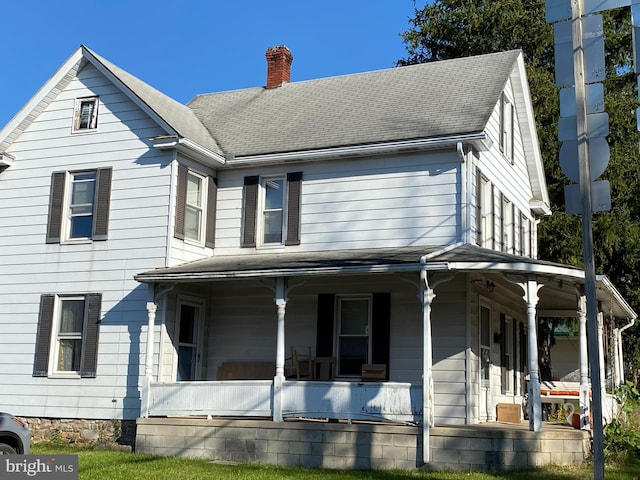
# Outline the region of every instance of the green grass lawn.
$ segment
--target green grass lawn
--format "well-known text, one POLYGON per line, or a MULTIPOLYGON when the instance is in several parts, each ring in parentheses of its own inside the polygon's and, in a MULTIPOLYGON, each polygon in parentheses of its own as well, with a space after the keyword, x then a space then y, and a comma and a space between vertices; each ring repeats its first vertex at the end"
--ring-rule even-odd
MULTIPOLYGON (((429 472, 420 470, 412 472, 394 471, 346 471, 294 468, 287 468, 253 464, 227 465, 213 463, 209 460, 156 457, 148 455, 119 451, 77 447, 43 443, 33 444, 31 454, 78 454, 79 480, 195 480, 199 479, 234 480, 275 480, 288 479, 321 480, 327 479, 344 480, 405 480, 412 479, 445 480, 463 479, 478 480, 496 479, 515 480, 534 479, 557 480, 581 480, 593 478, 593 467, 587 463, 581 467, 548 467, 542 469, 491 475, 487 474, 463 472, 429 472)), ((636 459, 633 463, 618 466, 608 465, 606 469, 606 480, 635 480, 640 472, 640 460, 636 459)))

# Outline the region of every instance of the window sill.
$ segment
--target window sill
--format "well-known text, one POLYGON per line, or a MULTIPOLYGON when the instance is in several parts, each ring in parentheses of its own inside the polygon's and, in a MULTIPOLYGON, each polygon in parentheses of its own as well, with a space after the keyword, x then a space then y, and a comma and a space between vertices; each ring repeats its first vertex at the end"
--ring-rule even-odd
POLYGON ((49 380, 50 379, 80 379, 81 377, 79 373, 80 372, 55 372, 48 375, 49 380))

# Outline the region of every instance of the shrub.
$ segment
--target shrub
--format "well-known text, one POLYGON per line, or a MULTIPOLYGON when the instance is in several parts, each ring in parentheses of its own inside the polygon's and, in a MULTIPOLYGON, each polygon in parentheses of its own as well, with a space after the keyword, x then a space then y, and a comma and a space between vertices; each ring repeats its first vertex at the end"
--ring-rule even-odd
POLYGON ((622 461, 636 459, 640 457, 640 394, 631 382, 627 382, 626 384, 620 387, 616 393, 616 399, 620 407, 618 416, 611 421, 604 429, 604 448, 605 456, 610 460, 618 460, 622 461))

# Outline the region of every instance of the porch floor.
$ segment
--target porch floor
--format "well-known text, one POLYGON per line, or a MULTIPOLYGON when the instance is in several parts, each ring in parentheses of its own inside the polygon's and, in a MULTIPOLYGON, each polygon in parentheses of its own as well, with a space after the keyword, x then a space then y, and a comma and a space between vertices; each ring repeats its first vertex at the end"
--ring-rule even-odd
POLYGON ((474 425, 440 426, 430 428, 429 442, 430 462, 423 462, 422 431, 420 427, 395 423, 359 421, 333 421, 290 419, 277 424, 269 418, 191 417, 153 417, 137 419, 136 451, 163 456, 197 457, 226 462, 257 462, 277 465, 343 469, 394 469, 413 470, 421 467, 437 470, 497 471, 529 468, 549 464, 565 465, 582 463, 589 454, 589 434, 566 425, 544 422, 541 433, 528 431, 528 422, 513 423, 495 422, 474 425))

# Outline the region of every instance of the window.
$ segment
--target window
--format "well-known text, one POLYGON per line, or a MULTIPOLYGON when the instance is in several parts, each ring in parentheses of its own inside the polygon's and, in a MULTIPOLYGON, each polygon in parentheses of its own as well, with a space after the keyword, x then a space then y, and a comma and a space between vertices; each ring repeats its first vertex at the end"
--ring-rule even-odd
POLYGON ((185 381, 196 380, 198 373, 199 354, 198 350, 200 319, 202 309, 202 305, 194 302, 189 302, 181 300, 179 306, 179 312, 177 328, 178 346, 178 359, 176 381, 185 381))
POLYGON ((262 202, 263 206, 262 217, 262 231, 263 244, 281 244, 283 236, 284 224, 285 178, 274 178, 272 179, 263 179, 261 183, 262 191, 262 202))
POLYGON ((476 174, 477 176, 477 183, 476 188, 477 192, 477 196, 476 200, 477 204, 476 223, 477 235, 476 242, 481 247, 491 249, 495 248, 494 241, 495 219, 494 196, 493 187, 490 181, 478 170, 476 174))
POLYGON ((489 308, 485 306, 481 306, 480 309, 480 372, 481 387, 485 388, 489 388, 491 384, 491 313, 489 308))
POLYGON ((178 172, 175 237, 189 242, 213 248, 215 243, 215 231, 217 188, 217 179, 189 170, 185 165, 179 165, 178 172))
POLYGON ((74 124, 73 131, 80 131, 95 130, 97 127, 98 103, 98 97, 87 97, 76 99, 74 114, 74 124))
POLYGON ((499 144, 500 150, 507 159, 513 162, 514 156, 514 109, 513 105, 503 93, 500 99, 500 133, 499 144))
POLYGON ((249 176, 244 179, 242 238, 242 247, 250 247, 276 245, 300 245, 300 200, 302 172, 294 172, 285 176, 269 177, 249 176))
POLYGON ((196 241, 200 243, 202 236, 204 197, 203 178, 189 171, 187 178, 187 189, 185 211, 185 237, 196 241))
POLYGON ((59 374, 72 374, 84 377, 95 377, 97 368, 97 357, 99 330, 101 311, 101 294, 96 293, 92 294, 68 296, 46 295, 41 296, 33 376, 45 376, 59 374))
POLYGON ((360 377, 363 363, 387 364, 387 379, 389 364, 390 312, 391 312, 390 293, 371 293, 373 294, 348 295, 322 294, 318 296, 316 347, 316 357, 337 357, 337 376, 360 377))
POLYGON ((514 214, 513 205, 505 196, 501 194, 501 230, 502 252, 513 252, 514 246, 514 214))
POLYGON ((54 172, 52 176, 47 232, 46 243, 58 243, 66 241, 107 240, 112 171, 111 167, 102 169, 72 172, 54 172))
POLYGON ((512 361, 513 353, 513 320, 502 313, 500 316, 501 332, 500 342, 501 358, 501 394, 511 393, 513 389, 513 365, 512 361))

